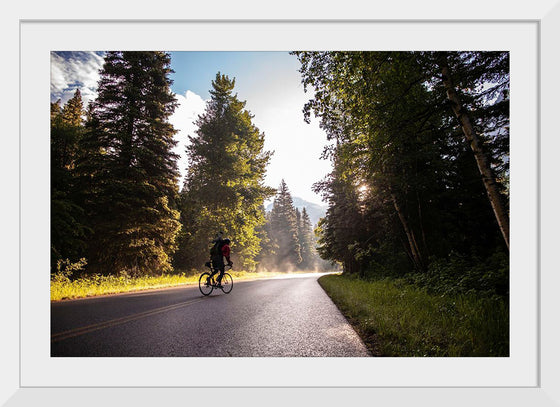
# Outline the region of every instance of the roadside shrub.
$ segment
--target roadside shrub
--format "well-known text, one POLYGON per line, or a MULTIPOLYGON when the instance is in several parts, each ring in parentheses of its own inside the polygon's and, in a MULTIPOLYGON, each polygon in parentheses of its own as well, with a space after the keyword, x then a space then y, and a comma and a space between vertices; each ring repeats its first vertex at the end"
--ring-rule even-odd
POLYGON ((407 279, 415 285, 426 288, 430 293, 450 295, 472 293, 484 296, 497 296, 504 297, 509 295, 509 256, 502 252, 496 252, 486 259, 482 260, 476 257, 469 257, 453 252, 448 257, 441 259, 436 259, 431 262, 427 272, 422 274, 416 273, 407 275, 407 279))
POLYGON ((359 276, 365 279, 382 279, 388 277, 396 278, 404 276, 410 268, 410 262, 404 253, 400 250, 396 250, 394 246, 388 243, 382 243, 376 246, 372 245, 368 245, 364 250, 357 242, 352 245, 349 245, 349 249, 360 266, 359 276))
POLYGON ((61 259, 57 260, 56 272, 51 274, 51 281, 60 282, 71 281, 72 276, 76 273, 82 272, 87 264, 86 258, 81 258, 76 262, 72 262, 68 259, 61 259))

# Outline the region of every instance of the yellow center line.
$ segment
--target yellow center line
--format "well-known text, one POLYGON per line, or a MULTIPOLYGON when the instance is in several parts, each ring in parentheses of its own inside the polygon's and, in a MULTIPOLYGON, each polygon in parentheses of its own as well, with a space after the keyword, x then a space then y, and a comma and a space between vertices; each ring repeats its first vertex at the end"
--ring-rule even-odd
POLYGON ((56 342, 88 333, 107 328, 122 324, 150 316, 173 310, 180 308, 205 300, 204 298, 200 299, 197 299, 159 308, 144 312, 103 322, 69 330, 51 335, 51 342, 56 342))

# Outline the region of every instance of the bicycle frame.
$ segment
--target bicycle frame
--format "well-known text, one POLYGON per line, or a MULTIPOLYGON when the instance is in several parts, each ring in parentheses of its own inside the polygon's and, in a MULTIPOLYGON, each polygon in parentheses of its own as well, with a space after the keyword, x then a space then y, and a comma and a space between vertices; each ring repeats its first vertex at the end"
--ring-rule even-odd
POLYGON ((221 289, 226 295, 231 291, 233 284, 233 280, 230 274, 225 271, 232 269, 231 265, 224 266, 224 273, 223 273, 219 284, 216 282, 215 277, 216 274, 220 273, 220 270, 216 269, 211 266, 211 261, 205 264, 210 270, 210 272, 203 272, 199 278, 199 289, 203 295, 208 296, 215 289, 221 289))

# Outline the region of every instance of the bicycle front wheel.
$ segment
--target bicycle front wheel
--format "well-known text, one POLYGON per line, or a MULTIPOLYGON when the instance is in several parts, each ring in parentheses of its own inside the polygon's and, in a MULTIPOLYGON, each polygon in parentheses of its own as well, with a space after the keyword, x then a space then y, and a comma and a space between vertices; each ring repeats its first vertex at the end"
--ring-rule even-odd
POLYGON ((212 292, 213 288, 212 284, 210 280, 210 273, 206 272, 205 272, 200 276, 199 281, 199 289, 203 295, 207 296, 208 295, 212 292))
POLYGON ((227 294, 230 293, 233 287, 233 280, 230 274, 226 273, 225 272, 221 280, 222 291, 227 294))

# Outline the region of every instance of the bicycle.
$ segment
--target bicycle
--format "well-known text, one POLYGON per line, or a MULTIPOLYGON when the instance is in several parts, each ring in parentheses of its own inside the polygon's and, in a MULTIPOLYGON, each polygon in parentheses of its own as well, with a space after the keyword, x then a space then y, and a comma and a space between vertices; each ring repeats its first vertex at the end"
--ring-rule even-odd
MULTIPOLYGON (((213 269, 211 263, 209 262, 205 264, 209 268, 212 273, 216 272, 212 278, 210 278, 211 274, 210 272, 203 272, 199 278, 199 289, 204 296, 210 295, 214 289, 220 288, 225 294, 229 294, 233 287, 233 280, 232 276, 228 273, 224 272, 220 284, 215 281, 215 276, 219 275, 219 271, 213 269)), ((227 264, 225 270, 229 270, 233 267, 227 264)))

